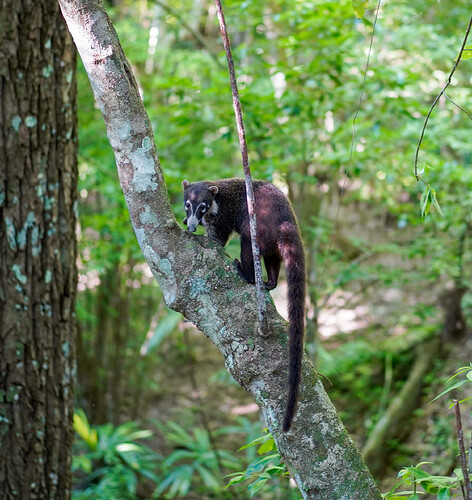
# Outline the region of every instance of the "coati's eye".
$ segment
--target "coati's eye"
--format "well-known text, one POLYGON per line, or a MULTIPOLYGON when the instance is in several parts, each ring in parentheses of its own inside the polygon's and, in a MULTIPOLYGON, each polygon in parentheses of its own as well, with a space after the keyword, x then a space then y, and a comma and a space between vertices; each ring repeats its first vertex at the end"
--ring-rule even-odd
POLYGON ((201 211, 204 212, 207 210, 207 206, 206 203, 202 203, 200 206, 201 211))
POLYGON ((184 204, 186 210, 189 210, 191 205, 189 201, 186 201, 184 204))

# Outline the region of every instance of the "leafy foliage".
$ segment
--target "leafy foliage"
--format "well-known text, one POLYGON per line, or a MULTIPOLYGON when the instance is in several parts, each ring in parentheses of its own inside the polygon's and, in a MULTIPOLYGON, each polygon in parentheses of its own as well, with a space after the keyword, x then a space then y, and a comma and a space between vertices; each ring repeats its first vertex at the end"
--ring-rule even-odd
MULTIPOLYGON (((265 433, 261 436, 253 440, 248 444, 240 448, 240 451, 246 449, 253 447, 258 447, 257 450, 259 457, 252 461, 244 471, 231 474, 225 477, 231 478, 226 487, 231 487, 244 482, 250 482, 247 488, 251 498, 269 486, 274 494, 273 478, 283 478, 288 479, 290 475, 286 467, 281 461, 281 457, 277 450, 274 440, 268 429, 265 429, 265 433)), ((299 498, 299 492, 291 491, 289 488, 287 498, 299 498)))
MULTIPOLYGON (((462 376, 460 375, 465 375, 465 379, 459 381, 449 385, 447 388, 434 398, 431 402, 433 402, 445 395, 459 388, 466 383, 472 383, 472 362, 470 365, 458 368, 453 376, 452 376, 445 382, 445 386, 446 385, 457 377, 462 376)), ((468 397, 468 398, 460 400, 461 403, 467 401, 472 398, 468 397)))
MULTIPOLYGON (((287 190, 300 221, 307 251, 310 307, 307 330, 311 341, 306 350, 318 358, 318 368, 334 383, 330 391, 347 422, 361 442, 394 392, 401 386, 411 364, 413 348, 442 327, 441 292, 452 283, 466 290, 461 304, 467 319, 472 317, 470 285, 472 189, 470 119, 447 99, 441 100, 430 120, 421 152, 422 184, 415 181, 412 158, 424 116, 451 68, 471 9, 467 0, 393 2, 381 10, 354 141, 352 166, 347 169, 352 136, 352 114, 358 103, 372 25, 373 3, 361 0, 246 1, 226 0, 225 11, 233 45, 254 177, 272 180, 287 190), (334 319, 334 335, 326 318, 334 319), (355 317, 352 328, 346 317, 355 317)), ((78 367, 81 403, 94 423, 137 417, 137 409, 144 414, 156 395, 165 397, 181 379, 165 380, 166 366, 178 359, 183 349, 175 330, 181 328, 179 318, 168 312, 138 249, 115 172, 114 160, 83 70, 79 65, 80 163, 79 293, 77 314, 79 322, 78 367)), ((161 6, 162 2, 123 0, 109 10, 137 78, 154 129, 171 201, 178 219, 182 218, 181 179, 192 180, 242 175, 226 68, 211 2, 180 0, 161 6)), ((164 461, 166 486, 158 493, 172 497, 196 486, 198 493, 223 494, 217 462, 204 431, 172 426, 162 428, 176 448, 164 461)), ((273 450, 250 459, 254 464, 236 477, 265 493, 278 482, 267 480, 281 473, 276 457, 264 462, 273 450)), ((447 96, 468 111, 472 108, 467 46, 447 96)), ((418 470, 407 470, 401 479, 415 482, 418 470)), ((88 436, 90 447, 102 427, 93 427, 88 436)), ((127 467, 121 460, 107 471, 127 467)), ((130 467, 121 479, 136 474, 130 467)))
POLYGON ((195 481, 198 476, 205 490, 215 493, 221 492, 223 488, 221 481, 222 468, 236 469, 240 464, 238 460, 234 458, 232 454, 224 450, 215 449, 207 432, 199 428, 194 428, 190 433, 176 422, 170 421, 164 424, 157 424, 168 440, 176 449, 168 455, 162 463, 163 473, 163 478, 155 493, 158 497, 165 492, 165 498, 174 498, 178 496, 184 496, 191 490, 195 492, 199 489, 195 485, 195 481))
POLYGON ((423 462, 414 467, 406 467, 401 470, 397 476, 402 479, 390 492, 383 496, 385 500, 419 500, 419 496, 416 488, 421 487, 425 492, 436 496, 437 500, 446 500, 450 499, 452 494, 451 490, 459 488, 462 476, 461 469, 454 471, 457 477, 453 478, 442 476, 433 476, 421 467, 429 462, 423 462), (397 494, 396 490, 404 485, 413 486, 414 490, 407 490, 397 494))
MULTIPOLYGON (((406 498, 409 500, 414 500, 419 499, 417 489, 419 486, 426 493, 436 495, 437 500, 447 500, 453 496, 454 491, 463 488, 464 480, 463 472, 461 468, 454 470, 454 477, 432 475, 422 467, 431 463, 429 462, 422 462, 416 466, 404 467, 398 474, 399 482, 392 489, 392 490, 384 495, 385 500, 398 500, 406 498), (413 486, 414 490, 397 491, 406 486, 413 486)), ((460 367, 456 371, 445 383, 448 387, 433 399, 431 403, 459 388, 466 383, 472 383, 472 363, 468 366, 460 367), (461 375, 465 375, 464 379, 452 384, 450 382, 461 375)), ((462 400, 461 403, 472 399, 469 397, 462 400)))
POLYGON ((155 483, 160 482, 155 472, 162 458, 147 447, 135 441, 148 439, 152 436, 152 432, 148 430, 139 430, 134 423, 126 423, 114 428, 110 423, 96 427, 91 427, 84 412, 79 409, 74 415, 74 427, 80 439, 75 441, 75 451, 73 459, 73 467, 75 483, 73 494, 73 498, 78 500, 94 498, 110 498, 133 499, 137 498, 137 491, 140 478, 145 478, 155 483))
POLYGON ((352 6, 355 14, 357 18, 362 18, 367 8, 368 4, 368 0, 352 0, 352 6))

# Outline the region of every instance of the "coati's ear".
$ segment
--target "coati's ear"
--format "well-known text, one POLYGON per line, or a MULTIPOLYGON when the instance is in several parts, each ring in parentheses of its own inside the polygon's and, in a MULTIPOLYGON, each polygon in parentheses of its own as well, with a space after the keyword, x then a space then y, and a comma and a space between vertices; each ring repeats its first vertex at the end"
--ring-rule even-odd
POLYGON ((183 180, 182 185, 184 189, 187 188, 190 184, 191 183, 187 180, 183 180))
POLYGON ((218 187, 216 186, 211 186, 208 188, 210 192, 214 197, 218 192, 218 187))

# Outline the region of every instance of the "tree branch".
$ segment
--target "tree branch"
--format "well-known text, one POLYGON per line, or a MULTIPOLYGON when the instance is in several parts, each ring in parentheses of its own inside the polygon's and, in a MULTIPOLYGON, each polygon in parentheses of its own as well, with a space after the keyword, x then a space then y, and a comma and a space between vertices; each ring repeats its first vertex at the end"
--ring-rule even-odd
POLYGON ((466 44, 472 25, 472 18, 471 16, 463 41, 459 54, 455 63, 444 86, 434 100, 429 110, 425 119, 418 144, 416 150, 415 154, 414 169, 414 173, 417 180, 422 180, 419 175, 417 166, 418 162, 418 158, 420 149, 424 136, 428 122, 434 108, 438 102, 440 98, 445 92, 447 88, 451 83, 452 77, 461 60, 466 44))
POLYGON ((309 362, 305 358, 302 369, 302 384, 297 416, 290 432, 282 433, 283 416, 285 408, 288 361, 287 325, 276 312, 272 303, 268 303, 267 318, 271 333, 268 337, 257 336, 258 314, 255 287, 247 284, 239 276, 232 261, 220 246, 205 237, 190 234, 179 227, 169 205, 162 171, 157 156, 151 126, 141 101, 136 83, 118 41, 117 36, 99 0, 58 0, 91 82, 95 97, 105 119, 109 139, 114 151, 119 177, 136 234, 143 253, 163 292, 167 305, 182 314, 197 325, 223 353, 228 371, 258 402, 281 455, 295 478, 304 498, 330 500, 344 498, 369 500, 382 498, 356 447, 350 439, 309 362))
POLYGON ((448 100, 461 111, 468 116, 468 118, 472 120, 472 115, 466 110, 459 105, 454 101, 445 93, 444 92, 444 97, 448 100))
POLYGON ((453 400, 456 425, 457 437, 459 448, 460 459, 463 476, 464 486, 465 484, 466 498, 468 500, 472 500, 472 489, 470 480, 465 448, 462 425, 459 403, 460 402, 456 399, 453 400))
POLYGON ((259 321, 263 335, 268 335, 267 321, 265 316, 266 312, 265 298, 266 294, 263 282, 259 245, 257 239, 257 222, 255 208, 255 202, 248 156, 246 139, 241 107, 234 65, 229 38, 227 33, 226 24, 222 7, 220 0, 215 0, 219 23, 227 60, 235 115, 237 126, 245 180, 250 231, 252 252, 253 256, 256 288, 259 311, 259 321))

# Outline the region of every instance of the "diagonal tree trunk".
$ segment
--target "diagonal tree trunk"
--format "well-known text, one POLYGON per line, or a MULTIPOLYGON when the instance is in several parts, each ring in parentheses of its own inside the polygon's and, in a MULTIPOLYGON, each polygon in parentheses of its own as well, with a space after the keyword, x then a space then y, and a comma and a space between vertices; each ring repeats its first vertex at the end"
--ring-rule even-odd
POLYGON ((267 315, 271 335, 265 338, 259 334, 255 287, 242 282, 232 262, 220 247, 206 238, 187 233, 179 227, 171 210, 162 171, 157 157, 152 131, 133 76, 108 18, 98 0, 58 0, 90 79, 95 96, 105 119, 109 139, 114 151, 121 184, 140 246, 163 292, 167 305, 194 322, 223 352, 229 372, 258 402, 283 458, 293 474, 304 497, 329 500, 342 499, 381 499, 380 495, 356 448, 339 419, 311 365, 305 360, 303 366, 303 380, 297 416, 289 433, 281 432, 287 387, 288 354, 287 349, 287 325, 277 314, 267 293, 268 310, 267 315))
POLYGON ((45 0, 1 0, 0 5, 0 447, 0 498, 66 499, 70 497, 71 481, 70 467, 71 463, 75 324, 74 313, 76 290, 76 247, 75 238, 76 212, 77 144, 75 67, 76 52, 56 2, 45 0))

